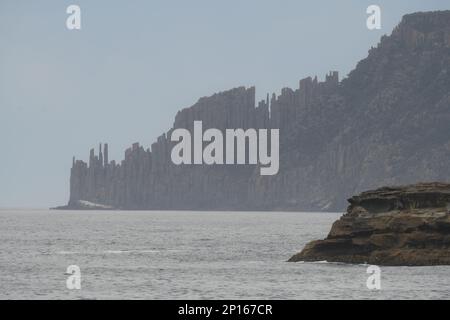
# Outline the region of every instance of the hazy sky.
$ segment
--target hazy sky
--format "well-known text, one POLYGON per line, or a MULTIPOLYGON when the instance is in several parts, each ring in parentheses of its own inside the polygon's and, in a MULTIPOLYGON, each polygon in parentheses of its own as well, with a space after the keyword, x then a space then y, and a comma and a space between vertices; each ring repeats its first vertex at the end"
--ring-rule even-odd
POLYGON ((87 161, 89 149, 101 142, 110 142, 110 159, 122 160, 124 150, 135 141, 149 147, 156 137, 170 128, 177 110, 195 104, 199 97, 240 86, 256 86, 258 99, 270 92, 280 93, 282 87, 298 88, 298 79, 317 74, 321 80, 329 70, 337 70, 344 76, 366 55, 370 46, 377 44, 381 35, 389 34, 405 13, 450 8, 450 3, 445 0, 401 1, 331 0, 327 1, 239 0, 128 1, 72 0, 36 1, 0 0, 0 207, 47 207, 66 203, 69 195, 69 178, 72 156, 87 161), (382 30, 370 31, 366 28, 366 7, 371 4, 379 4, 382 10, 382 30), (82 31, 66 30, 66 7, 74 3, 81 7, 82 31))

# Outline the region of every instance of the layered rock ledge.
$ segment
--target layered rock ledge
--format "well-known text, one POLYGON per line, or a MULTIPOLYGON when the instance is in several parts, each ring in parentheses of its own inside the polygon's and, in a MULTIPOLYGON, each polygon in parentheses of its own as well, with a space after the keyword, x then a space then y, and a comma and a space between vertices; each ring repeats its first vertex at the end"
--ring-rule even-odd
POLYGON ((350 204, 345 214, 334 223, 329 234, 326 239, 309 242, 302 251, 292 257, 289 261, 293 262, 302 261, 320 261, 354 263, 364 263, 381 265, 406 266, 450 265, 450 184, 436 183, 423 183, 400 187, 386 187, 371 191, 364 192, 348 200, 350 204))

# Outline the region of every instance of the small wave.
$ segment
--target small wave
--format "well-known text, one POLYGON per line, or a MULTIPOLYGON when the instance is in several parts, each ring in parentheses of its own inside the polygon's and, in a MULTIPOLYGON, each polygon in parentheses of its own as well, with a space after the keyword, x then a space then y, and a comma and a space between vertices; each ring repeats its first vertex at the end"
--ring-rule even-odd
POLYGON ((342 262, 332 262, 324 260, 320 261, 318 261, 306 262, 304 263, 319 264, 335 265, 338 266, 354 266, 354 264, 342 262))
POLYGON ((102 253, 109 254, 133 254, 150 253, 158 253, 162 251, 158 250, 107 250, 102 253))
POLYGON ((301 260, 303 261, 296 261, 295 264, 331 264, 331 263, 325 260, 319 261, 305 261, 301 260))
POLYGON ((67 251, 63 250, 61 251, 57 251, 56 254, 61 255, 76 255, 78 254, 91 255, 116 254, 153 254, 160 253, 164 251, 169 252, 178 252, 182 250, 170 249, 163 250, 147 249, 126 249, 124 250, 107 250, 94 252, 90 251, 83 252, 79 251, 67 251))
POLYGON ((57 254, 64 255, 71 255, 78 254, 81 252, 71 251, 60 251, 56 252, 57 254))

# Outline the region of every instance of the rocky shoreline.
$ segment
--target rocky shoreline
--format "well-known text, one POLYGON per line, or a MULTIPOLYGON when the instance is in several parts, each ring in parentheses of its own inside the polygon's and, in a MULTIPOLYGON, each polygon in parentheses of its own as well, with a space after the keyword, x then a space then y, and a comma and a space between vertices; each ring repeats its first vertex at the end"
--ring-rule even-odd
POLYGON ((350 204, 345 214, 334 223, 326 239, 314 241, 307 244, 301 252, 293 256, 289 261, 293 262, 304 261, 321 261, 351 263, 364 263, 391 266, 413 266, 450 265, 450 184, 438 183, 422 183, 401 187, 386 187, 371 191, 364 192, 347 200, 350 204))

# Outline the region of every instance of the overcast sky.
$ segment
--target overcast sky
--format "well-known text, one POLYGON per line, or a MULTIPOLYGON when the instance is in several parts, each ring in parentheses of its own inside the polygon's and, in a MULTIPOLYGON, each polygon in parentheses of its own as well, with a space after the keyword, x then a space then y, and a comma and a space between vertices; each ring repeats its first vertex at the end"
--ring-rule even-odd
POLYGON ((429 0, 367 1, 363 0, 323 1, 248 0, 112 1, 63 0, 43 1, 0 0, 0 207, 45 207, 66 204, 69 194, 69 178, 72 156, 87 161, 90 148, 102 142, 110 143, 110 159, 122 160, 124 150, 135 141, 149 147, 156 137, 170 128, 177 110, 195 104, 199 97, 240 86, 256 86, 257 98, 263 98, 269 92, 279 93, 283 87, 298 88, 298 79, 317 74, 321 80, 329 70, 337 70, 344 76, 366 55, 370 46, 377 44, 382 34, 389 34, 405 13, 450 8, 449 1, 429 0), (366 28, 366 8, 371 4, 379 4, 382 10, 382 30, 370 31, 366 28), (66 27, 66 7, 74 3, 81 7, 81 31, 69 31, 66 27))

